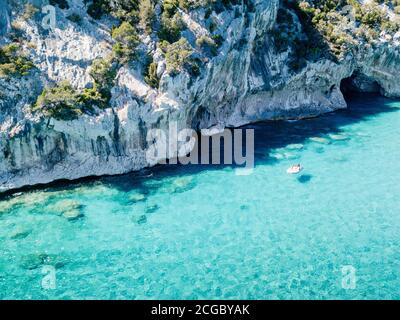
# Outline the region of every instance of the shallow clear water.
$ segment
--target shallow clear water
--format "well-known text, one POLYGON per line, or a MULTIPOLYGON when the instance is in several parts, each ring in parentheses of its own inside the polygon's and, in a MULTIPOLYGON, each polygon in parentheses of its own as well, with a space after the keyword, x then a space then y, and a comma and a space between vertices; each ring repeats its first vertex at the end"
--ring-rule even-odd
POLYGON ((276 122, 255 125, 256 133, 256 169, 251 176, 237 176, 232 167, 170 166, 153 169, 154 177, 148 178, 135 174, 120 177, 112 177, 27 192, 0 202, 0 299, 118 299, 122 298, 135 299, 311 299, 400 298, 400 148, 400 103, 381 97, 353 97, 350 109, 310 120, 295 122, 276 122), (352 265, 356 272, 356 288, 348 291, 342 287, 342 267, 352 265), (46 265, 56 266, 56 290, 42 288, 46 265), (61 215, 61 205, 74 206, 84 216, 71 221, 61 215), (301 176, 287 175, 286 168, 300 161, 306 168, 301 176))

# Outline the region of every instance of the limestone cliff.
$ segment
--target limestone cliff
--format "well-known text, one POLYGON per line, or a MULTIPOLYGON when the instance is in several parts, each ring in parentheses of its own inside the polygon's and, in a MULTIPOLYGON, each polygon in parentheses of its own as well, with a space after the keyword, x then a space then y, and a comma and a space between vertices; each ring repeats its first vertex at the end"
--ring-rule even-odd
MULTIPOLYGON (((351 38, 351 46, 336 59, 323 54, 317 59, 309 59, 300 67, 290 67, 297 52, 289 46, 281 51, 277 49, 276 31, 280 12, 285 9, 293 18, 294 32, 307 41, 307 34, 296 12, 280 0, 264 0, 238 1, 229 9, 210 12, 201 7, 188 11, 179 10, 185 29, 180 33, 194 49, 194 56, 201 62, 198 74, 194 75, 185 69, 176 74, 170 71, 166 63, 165 53, 161 50, 156 33, 141 34, 137 59, 130 64, 118 64, 107 108, 95 108, 94 112, 81 114, 77 119, 63 120, 48 116, 32 108, 43 89, 66 80, 77 90, 94 87, 89 68, 95 59, 110 56, 115 40, 111 36, 111 28, 118 20, 106 15, 97 21, 87 14, 87 4, 80 0, 68 0, 68 8, 56 7, 56 28, 48 30, 42 26, 43 15, 40 9, 49 2, 42 0, 31 1, 40 11, 27 18, 26 5, 12 1, 0 0, 0 44, 10 43, 17 32, 21 34, 23 50, 35 66, 25 76, 0 77, 0 191, 62 179, 74 179, 87 176, 124 173, 153 165, 147 161, 144 153, 147 131, 152 128, 167 128, 170 121, 177 121, 180 128, 232 127, 267 119, 287 119, 309 117, 347 107, 341 89, 342 80, 348 78, 356 90, 377 90, 389 97, 400 97, 400 82, 395 80, 400 66, 399 45, 399 32, 389 35, 383 31, 372 43, 355 34, 356 27, 351 19, 339 28, 351 38), (143 72, 146 54, 151 57, 157 68, 160 85, 153 88, 145 82, 143 72), (223 40, 214 54, 200 50, 196 40, 202 37, 210 37, 217 32, 223 40), (211 18, 215 25, 211 33, 208 22, 211 18), (71 19, 71 15, 80 14, 80 19, 71 19)), ((155 14, 160 15, 160 1, 156 1, 155 14)), ((392 17, 398 18, 390 8, 385 8, 392 17)))

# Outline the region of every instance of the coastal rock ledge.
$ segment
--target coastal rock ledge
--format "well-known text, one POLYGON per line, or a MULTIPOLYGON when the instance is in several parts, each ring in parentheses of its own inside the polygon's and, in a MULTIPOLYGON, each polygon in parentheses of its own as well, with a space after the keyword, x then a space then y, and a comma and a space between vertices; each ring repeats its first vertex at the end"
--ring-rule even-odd
POLYGON ((379 92, 386 97, 400 97, 399 69, 400 63, 398 15, 391 4, 370 4, 366 1, 359 2, 361 6, 371 6, 371 10, 378 10, 391 26, 353 19, 339 7, 318 20, 314 9, 319 1, 291 1, 269 0, 227 1, 229 6, 207 7, 207 1, 187 1, 188 8, 177 8, 172 19, 180 19, 179 40, 161 41, 162 16, 166 14, 165 0, 154 1, 151 31, 143 27, 143 21, 138 22, 138 41, 135 57, 129 62, 113 57, 119 44, 126 45, 119 35, 111 31, 122 23, 111 11, 94 18, 89 9, 91 1, 78 0, 57 1, 55 27, 48 30, 43 24, 44 14, 41 9, 49 3, 45 0, 20 1, 0 0, 0 145, 0 192, 31 185, 42 184, 61 179, 77 179, 82 177, 121 174, 151 166, 145 156, 147 131, 154 128, 167 129, 171 121, 176 121, 179 129, 188 128, 199 129, 234 127, 265 120, 306 118, 347 107, 342 91, 347 88, 363 92, 379 92), (40 96, 63 83, 65 90, 88 93, 99 87, 93 76, 93 63, 100 60, 109 61, 113 74, 105 107, 94 98, 91 108, 72 110, 80 115, 63 119, 64 112, 53 113, 38 103, 40 96), (177 54, 184 59, 182 66, 175 66, 171 52, 179 45, 183 46, 177 54), (28 70, 11 69, 17 55, 21 55, 28 70), (329 34, 323 23, 331 23, 329 34), (150 73, 154 81, 148 81, 150 73))

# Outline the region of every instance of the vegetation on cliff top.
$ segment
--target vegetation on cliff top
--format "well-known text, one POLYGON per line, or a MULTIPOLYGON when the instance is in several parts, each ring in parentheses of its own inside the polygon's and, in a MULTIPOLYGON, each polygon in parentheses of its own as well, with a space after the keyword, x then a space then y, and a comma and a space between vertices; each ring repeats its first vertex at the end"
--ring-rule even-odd
POLYGON ((110 58, 94 60, 90 70, 90 74, 94 81, 92 88, 86 88, 79 92, 72 87, 69 82, 62 82, 51 88, 45 88, 33 107, 31 111, 39 111, 44 115, 48 117, 52 117, 58 120, 74 120, 84 113, 92 115, 95 111, 94 107, 103 108, 108 108, 111 97, 111 89, 114 83, 116 72, 115 67, 112 63, 110 58))
MULTIPOLYGON (((113 48, 115 57, 120 63, 125 64, 134 61, 137 57, 136 51, 140 41, 138 35, 151 35, 157 39, 157 46, 164 49, 169 47, 175 51, 170 56, 178 54, 182 55, 183 59, 169 59, 170 70, 175 75, 177 70, 191 70, 192 73, 196 74, 196 68, 195 63, 187 69, 187 60, 184 56, 190 51, 194 52, 196 48, 188 49, 187 45, 182 46, 182 32, 187 28, 182 18, 183 13, 188 13, 193 10, 203 8, 206 10, 206 19, 210 20, 209 24, 210 32, 214 33, 215 26, 210 18, 212 11, 219 12, 230 9, 235 5, 244 5, 250 7, 252 6, 252 0, 245 0, 244 2, 240 0, 165 0, 161 1, 149 0, 117 0, 113 1, 101 0, 87 0, 88 8, 88 12, 93 18, 98 19, 104 15, 109 14, 119 19, 122 24, 112 29, 112 35, 116 42, 113 48), (155 14, 157 5, 159 14, 155 14), (177 63, 183 63, 178 66, 177 63), (177 52, 180 48, 182 51, 177 52)), ((215 56, 221 43, 221 35, 212 33, 212 37, 201 37, 196 43, 199 50, 207 55, 215 56)), ((146 76, 148 76, 150 70, 154 74, 154 66, 149 66, 146 70, 146 76)), ((152 85, 156 85, 157 81, 150 81, 152 85)))
POLYGON ((44 115, 48 117, 52 117, 59 120, 73 120, 78 118, 83 112, 78 103, 78 96, 75 91, 73 87, 67 82, 63 82, 58 85, 52 88, 48 88, 44 89, 42 93, 38 98, 33 108, 33 111, 37 111, 40 110, 44 115))
POLYGON ((278 52, 290 51, 291 60, 290 67, 294 72, 305 66, 307 61, 316 61, 322 58, 327 58, 335 61, 342 58, 357 47, 360 41, 370 44, 379 39, 383 31, 389 38, 400 30, 400 21, 398 17, 391 17, 388 10, 399 11, 400 0, 372 0, 368 3, 362 5, 356 0, 284 0, 278 14, 277 22, 273 33, 274 39, 278 52))
MULTIPOLYGON (((42 110, 44 114, 61 119, 72 119, 83 113, 93 113, 93 105, 103 108, 108 107, 111 96, 111 91, 118 66, 140 60, 141 55, 149 55, 150 51, 141 42, 151 41, 154 46, 151 50, 157 47, 165 60, 167 71, 172 77, 182 72, 187 72, 194 77, 199 75, 203 63, 219 53, 219 49, 224 40, 215 21, 215 15, 225 10, 234 9, 236 19, 242 14, 255 12, 253 0, 84 0, 88 7, 88 13, 97 20, 107 13, 119 19, 118 25, 112 28, 111 35, 115 42, 113 46, 112 55, 105 59, 95 59, 90 72, 93 79, 93 86, 76 93, 69 84, 62 83, 52 88, 45 89, 35 105, 35 110, 42 110), (210 33, 191 40, 186 31, 187 13, 201 8, 204 19, 202 24, 210 33), (64 103, 60 99, 68 97, 64 103)), ((387 8, 394 12, 400 12, 400 0, 374 0, 362 5, 356 0, 282 0, 275 27, 272 33, 277 51, 281 53, 288 52, 289 58, 289 70, 296 71, 302 69, 306 64, 324 58, 337 61, 356 48, 356 43, 363 40, 369 45, 381 37, 383 32, 387 35, 393 35, 400 30, 400 22, 388 15, 387 8), (351 12, 345 10, 347 6, 351 6, 351 12)), ((15 74, 26 75, 33 66, 29 60, 23 57, 18 50, 12 52, 8 47, 0 52, 0 75, 15 74)), ((158 72, 159 66, 151 54, 147 64, 142 68, 144 81, 153 88, 158 88, 160 83, 158 72)), ((62 9, 68 9, 68 2, 64 0, 54 0, 50 2, 62 9)), ((36 14, 34 8, 27 7, 25 11, 26 17, 36 14)), ((68 16, 71 21, 78 21, 80 17, 68 16)))
POLYGON ((0 48, 0 77, 21 76, 27 75, 34 66, 32 62, 28 59, 22 51, 20 45, 15 43, 11 43, 13 44, 6 45, 0 48))

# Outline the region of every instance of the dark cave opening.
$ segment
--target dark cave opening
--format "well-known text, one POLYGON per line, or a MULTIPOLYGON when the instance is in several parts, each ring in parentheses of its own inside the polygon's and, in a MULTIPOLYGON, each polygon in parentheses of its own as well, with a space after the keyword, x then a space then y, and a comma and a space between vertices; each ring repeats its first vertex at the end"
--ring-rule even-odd
POLYGON ((366 93, 381 94, 382 89, 378 82, 362 73, 355 71, 350 77, 342 79, 340 86, 340 89, 346 100, 351 96, 355 94, 366 93))

